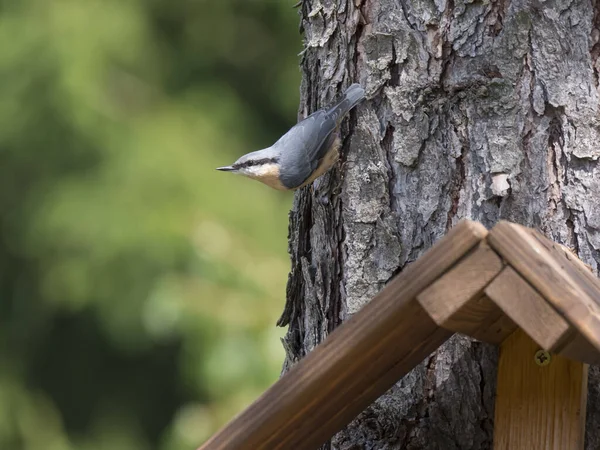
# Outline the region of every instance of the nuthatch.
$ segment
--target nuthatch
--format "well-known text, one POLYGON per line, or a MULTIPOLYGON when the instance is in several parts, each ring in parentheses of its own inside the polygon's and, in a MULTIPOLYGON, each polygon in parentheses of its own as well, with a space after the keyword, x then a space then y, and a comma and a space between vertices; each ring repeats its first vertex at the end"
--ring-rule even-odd
POLYGON ((358 84, 352 84, 344 93, 343 98, 331 106, 319 110, 298 123, 270 147, 244 155, 230 166, 221 167, 216 170, 233 172, 260 181, 273 188, 280 190, 295 190, 308 184, 326 172, 338 160, 341 141, 339 134, 339 127, 342 120, 349 111, 364 99, 365 93, 363 88, 358 84))

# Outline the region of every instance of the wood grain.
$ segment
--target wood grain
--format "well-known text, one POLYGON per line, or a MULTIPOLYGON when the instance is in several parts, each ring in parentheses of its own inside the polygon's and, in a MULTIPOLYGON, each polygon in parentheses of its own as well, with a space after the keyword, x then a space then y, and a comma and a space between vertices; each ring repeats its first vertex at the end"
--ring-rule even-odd
POLYGON ((486 236, 487 231, 482 225, 464 220, 456 226, 424 255, 398 275, 365 307, 337 329, 320 345, 295 366, 250 406, 200 448, 204 450, 223 449, 314 449, 327 440, 398 380, 443 343, 452 333, 437 326, 417 302, 416 296, 449 269, 464 255, 486 236))
POLYGON ((491 315, 498 321, 498 310, 492 302, 482 295, 485 287, 502 271, 504 264, 500 257, 486 243, 481 243, 438 280, 417 296, 418 300, 421 305, 438 325, 449 330, 465 334, 480 339, 486 340, 490 338, 489 333, 481 328, 481 324, 491 315), (483 330, 483 336, 475 335, 483 330))
POLYGON ((500 221, 490 232, 487 239, 491 247, 495 250, 522 276, 571 324, 577 329, 596 350, 600 352, 600 292, 594 282, 584 282, 585 276, 579 269, 556 258, 542 239, 537 236, 533 236, 531 231, 521 226, 500 221))
POLYGON ((521 330, 517 330, 502 344, 500 354, 495 412, 494 450, 583 450, 587 391, 587 364, 570 360, 558 355, 552 355, 550 362, 547 366, 538 366, 534 360, 534 355, 540 347, 521 330))
MULTIPOLYGON (((528 233, 542 245, 543 245, 569 275, 596 303, 600 302, 600 280, 593 273, 591 268, 583 263, 571 250, 564 246, 554 242, 535 230, 527 228, 523 229, 528 233)), ((561 345, 557 348, 560 354, 569 358, 590 364, 600 364, 600 352, 578 331, 574 330, 573 335, 561 345)))
POLYGON ((576 333, 572 339, 565 343, 563 347, 558 350, 560 354, 571 359, 593 365, 600 365, 600 353, 595 348, 581 333, 576 333))
POLYGON ((574 333, 568 322, 526 281, 511 267, 507 267, 502 272, 485 290, 486 295, 507 315, 539 345, 545 350, 554 351, 560 348, 574 333))
POLYGON ((542 244, 555 259, 560 266, 578 285, 581 289, 585 291, 588 296, 594 300, 597 305, 600 305, 600 280, 592 273, 591 269, 565 247, 550 240, 535 230, 526 228, 526 230, 541 244, 542 244))
POLYGON ((483 294, 476 301, 484 304, 483 308, 487 310, 489 314, 482 318, 478 328, 474 329, 469 336, 481 341, 498 345, 500 344, 517 329, 517 326, 487 295, 483 294))

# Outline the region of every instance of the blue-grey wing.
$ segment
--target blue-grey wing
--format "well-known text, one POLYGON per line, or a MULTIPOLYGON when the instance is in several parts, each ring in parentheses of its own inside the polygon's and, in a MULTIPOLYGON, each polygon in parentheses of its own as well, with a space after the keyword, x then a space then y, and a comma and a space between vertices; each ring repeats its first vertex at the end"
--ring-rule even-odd
POLYGON ((278 141, 276 145, 282 145, 281 163, 287 170, 280 174, 280 179, 287 188, 296 188, 305 182, 315 171, 335 140, 335 131, 344 116, 364 98, 364 90, 359 84, 353 84, 345 92, 341 101, 328 108, 317 111, 296 125, 278 141))
POLYGON ((337 125, 335 121, 328 117, 325 110, 320 110, 299 123, 288 132, 277 144, 282 146, 283 150, 280 157, 280 165, 285 170, 280 170, 280 180, 287 188, 296 188, 305 182, 316 169, 328 150, 327 144, 337 125))

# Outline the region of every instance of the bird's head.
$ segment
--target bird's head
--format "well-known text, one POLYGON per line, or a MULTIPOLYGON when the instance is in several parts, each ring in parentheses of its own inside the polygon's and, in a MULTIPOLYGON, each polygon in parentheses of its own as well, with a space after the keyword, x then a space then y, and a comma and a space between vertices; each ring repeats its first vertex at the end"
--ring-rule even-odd
POLYGON ((273 152, 271 148, 260 150, 244 155, 231 165, 217 168, 217 170, 235 173, 260 181, 269 186, 281 190, 286 190, 279 179, 279 157, 273 152))

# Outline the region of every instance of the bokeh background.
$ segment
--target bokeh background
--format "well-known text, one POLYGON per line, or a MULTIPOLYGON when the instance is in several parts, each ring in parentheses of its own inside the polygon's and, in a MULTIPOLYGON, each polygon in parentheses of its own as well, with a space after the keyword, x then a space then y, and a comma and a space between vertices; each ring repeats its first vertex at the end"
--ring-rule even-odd
POLYGON ((292 0, 0 0, 0 450, 192 450, 278 378, 283 358, 279 331, 274 325, 283 307, 289 262, 286 251, 287 215, 292 198, 254 182, 213 170, 247 152, 268 146, 296 120, 299 82, 298 55, 302 44, 292 0))

